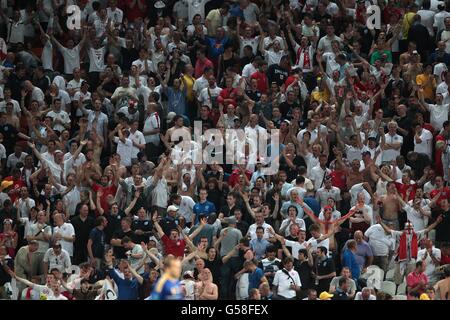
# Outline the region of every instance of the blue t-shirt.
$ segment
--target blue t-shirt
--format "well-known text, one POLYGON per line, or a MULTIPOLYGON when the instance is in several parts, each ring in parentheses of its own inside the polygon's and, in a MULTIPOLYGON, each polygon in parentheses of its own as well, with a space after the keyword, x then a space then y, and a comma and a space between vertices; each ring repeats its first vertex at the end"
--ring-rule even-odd
POLYGON ((103 259, 104 255, 105 241, 105 236, 104 232, 96 227, 91 230, 89 237, 92 241, 92 253, 95 258, 103 259))
POLYGON ((249 290, 256 288, 259 288, 260 282, 261 284, 261 280, 264 276, 264 273, 262 269, 258 267, 257 267, 254 272, 249 274, 249 290))
POLYGON ((203 202, 205 203, 199 203, 201 202, 196 203, 193 208, 193 212, 196 216, 196 221, 194 221, 194 224, 197 224, 199 220, 199 218, 197 218, 201 215, 206 216, 212 215, 211 214, 216 212, 216 210, 215 206, 212 202, 208 201, 203 202))
POLYGON ((150 297, 145 300, 183 300, 184 296, 181 292, 181 286, 179 280, 173 280, 169 279, 163 275, 157 282, 152 293, 151 293, 150 297))
POLYGON ((346 249, 343 254, 342 263, 343 261, 343 267, 348 267, 352 273, 352 277, 355 281, 359 279, 360 273, 360 267, 357 262, 354 254, 350 250, 346 249))

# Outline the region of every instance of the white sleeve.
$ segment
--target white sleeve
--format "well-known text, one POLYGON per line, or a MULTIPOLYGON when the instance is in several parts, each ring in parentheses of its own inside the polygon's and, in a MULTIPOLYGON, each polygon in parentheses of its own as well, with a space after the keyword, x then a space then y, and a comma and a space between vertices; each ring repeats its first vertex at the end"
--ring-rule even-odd
POLYGON ((278 286, 279 284, 279 276, 280 272, 276 272, 275 275, 274 279, 272 284, 275 286, 278 286))

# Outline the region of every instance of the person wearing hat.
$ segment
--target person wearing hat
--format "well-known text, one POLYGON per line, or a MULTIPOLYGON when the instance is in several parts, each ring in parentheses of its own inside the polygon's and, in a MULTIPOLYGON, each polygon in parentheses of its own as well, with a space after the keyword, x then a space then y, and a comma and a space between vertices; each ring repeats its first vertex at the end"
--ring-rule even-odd
POLYGON ((43 260, 43 264, 44 274, 48 274, 49 270, 56 268, 58 270, 63 273, 68 272, 71 266, 71 261, 69 253, 66 250, 62 249, 61 242, 59 241, 54 241, 51 248, 48 249, 45 254, 43 260))
POLYGON ((331 300, 334 296, 334 295, 329 293, 325 291, 323 291, 319 296, 319 300, 331 300))
POLYGON ((187 300, 195 300, 195 287, 196 285, 194 280, 195 280, 193 272, 188 270, 183 273, 183 280, 179 281, 182 287, 182 291, 184 292, 184 299, 187 300))
POLYGON ((14 184, 13 181, 7 180, 2 180, 1 184, 0 185, 0 209, 2 209, 4 204, 5 200, 11 200, 9 196, 8 197, 9 188, 14 184))

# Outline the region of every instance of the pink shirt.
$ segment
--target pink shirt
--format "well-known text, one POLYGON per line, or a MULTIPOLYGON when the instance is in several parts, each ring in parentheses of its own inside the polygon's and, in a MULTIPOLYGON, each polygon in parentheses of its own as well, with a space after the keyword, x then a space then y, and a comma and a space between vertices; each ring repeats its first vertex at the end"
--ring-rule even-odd
POLYGON ((201 62, 200 59, 197 59, 195 66, 195 77, 196 79, 200 78, 203 74, 205 68, 208 67, 214 67, 212 62, 209 59, 205 58, 204 62, 201 62))
MULTIPOLYGON (((409 273, 406 278, 407 287, 410 288, 411 288, 417 285, 421 281, 425 283, 426 284, 428 284, 428 279, 425 273, 422 273, 418 274, 414 271, 410 273, 409 273)), ((412 297, 411 297, 408 292, 408 300, 412 300, 412 297)), ((419 292, 420 294, 424 292, 423 290, 419 290, 419 292)))

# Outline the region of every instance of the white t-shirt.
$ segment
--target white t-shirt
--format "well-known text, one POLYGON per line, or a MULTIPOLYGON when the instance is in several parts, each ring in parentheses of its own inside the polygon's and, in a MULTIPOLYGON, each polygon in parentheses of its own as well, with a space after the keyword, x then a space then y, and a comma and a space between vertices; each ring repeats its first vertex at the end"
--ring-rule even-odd
POLYGON ((267 61, 268 67, 269 67, 274 64, 279 64, 281 60, 281 59, 285 54, 286 53, 282 50, 280 50, 277 52, 269 50, 265 51, 265 60, 267 61))
MULTIPOLYGON (((290 232, 290 225, 292 224, 291 219, 288 218, 283 220, 281 225, 280 228, 280 229, 285 228, 284 235, 286 237, 291 235, 290 232)), ((296 224, 298 224, 300 229, 304 231, 306 231, 306 228, 304 220, 299 218, 296 218, 296 224)))
POLYGON ((41 56, 42 65, 44 69, 45 70, 49 70, 53 71, 53 45, 51 41, 49 40, 48 40, 43 47, 43 50, 41 56))
MULTIPOLYGON (((330 256, 329 245, 329 238, 326 239, 319 242, 318 240, 313 237, 312 237, 306 242, 309 244, 310 244, 313 251, 313 252, 317 250, 318 247, 324 247, 328 250, 327 251, 328 256, 330 256)), ((322 234, 319 236, 323 236, 322 234)))
POLYGON ((428 130, 424 128, 423 128, 421 133, 419 137, 421 141, 420 143, 417 143, 415 137, 414 140, 414 151, 419 153, 423 153, 429 156, 430 161, 432 156, 433 141, 433 137, 432 133, 428 130))
POLYGON ((240 40, 240 56, 241 58, 244 57, 244 47, 247 46, 251 46, 253 54, 256 54, 257 52, 258 45, 261 37, 257 36, 256 37, 248 38, 241 37, 240 40))
POLYGON ((131 158, 132 160, 131 154, 132 156, 132 146, 133 148, 132 140, 128 138, 125 138, 125 142, 123 142, 118 138, 120 137, 115 137, 113 142, 117 143, 117 152, 121 157, 121 165, 123 165, 126 167, 131 166, 132 163, 131 158))
MULTIPOLYGON (((396 150, 395 149, 391 149, 383 150, 382 157, 382 161, 385 162, 389 162, 396 159, 396 157, 400 155, 400 152, 401 148, 400 148, 396 150)), ((389 133, 385 133, 385 143, 391 144, 396 143, 400 143, 402 146, 403 142, 403 137, 397 134, 393 135, 392 137, 389 133)))
POLYGON ((274 286, 277 286, 277 294, 288 299, 296 297, 296 291, 290 288, 291 285, 294 284, 297 286, 301 286, 300 278, 298 272, 293 269, 291 271, 283 270, 276 271, 273 283, 274 286), (289 276, 288 276, 285 272, 289 272, 289 276))
MULTIPOLYGON (((427 249, 420 249, 418 252, 417 261, 424 261, 425 263, 425 274, 429 277, 433 276, 433 273, 434 275, 436 269, 436 265, 434 264, 432 259, 428 253, 427 254, 427 249), (425 257, 426 254, 426 259, 425 257)), ((432 249, 432 253, 435 258, 440 261, 441 259, 441 250, 437 248, 433 247, 432 249)))
MULTIPOLYGON (((75 236, 75 231, 73 225, 69 223, 63 223, 63 225, 54 227, 53 232, 54 236, 57 233, 61 234, 62 237, 71 237, 75 236)), ((71 258, 73 255, 73 242, 62 239, 58 241, 60 241, 62 249, 64 249, 69 255, 71 258)))
POLYGON ((430 122, 433 127, 437 130, 441 130, 443 127, 443 123, 448 120, 449 108, 450 104, 443 104, 439 105, 433 104, 428 104, 428 106, 430 113, 430 122))
MULTIPOLYGON (((151 115, 147 117, 144 123, 144 126, 143 131, 145 132, 151 130, 157 129, 161 127, 160 120, 161 122, 159 115, 156 113, 152 113, 151 115)), ((154 133, 156 134, 149 134, 144 136, 145 142, 146 143, 152 143, 156 145, 160 145, 160 140, 159 133, 154 133)))
POLYGON ((103 72, 105 68, 104 60, 105 52, 106 52, 105 47, 100 47, 102 48, 94 49, 92 46, 88 51, 90 65, 89 68, 89 72, 103 72))
POLYGON ((205 4, 209 1, 207 0, 186 0, 188 4, 188 21, 192 23, 193 18, 196 14, 200 14, 202 21, 204 21, 205 17, 205 4))
POLYGON ((70 49, 63 47, 60 49, 62 56, 63 54, 64 62, 64 73, 67 74, 72 75, 75 68, 80 68, 80 49, 79 45, 78 45, 71 49, 70 49))
MULTIPOLYGON (((130 132, 129 139, 133 141, 137 144, 145 144, 146 142, 144 136, 141 131, 137 130, 133 133, 130 132)), ((141 150, 137 147, 133 145, 132 147, 132 151, 131 158, 133 159, 137 159, 137 155, 141 150)))
POLYGON ((386 234, 383 228, 378 224, 376 224, 371 226, 366 230, 365 235, 368 238, 368 242, 373 252, 373 256, 386 256, 389 254, 389 250, 394 248, 394 242, 391 236, 386 234))
POLYGON ((179 214, 185 218, 186 222, 192 222, 193 206, 194 208, 195 203, 191 197, 187 196, 181 196, 181 201, 179 207, 179 214))
MULTIPOLYGON (((415 230, 421 230, 425 229, 428 221, 428 217, 424 216, 418 211, 414 209, 411 205, 407 204, 403 206, 403 210, 405 210, 407 214, 407 219, 412 223, 415 230)), ((423 210, 429 210, 428 206, 427 206, 423 208, 425 209, 423 210)))
POLYGON ((444 80, 445 82, 445 71, 448 71, 448 69, 445 63, 441 62, 442 63, 437 63, 434 67, 433 71, 433 75, 436 76, 437 80, 437 85, 441 84, 444 80))
MULTIPOLYGON (((139 60, 135 60, 132 64, 133 66, 137 66, 140 74, 145 71, 145 60, 137 59, 139 60)), ((147 61, 148 70, 149 72, 153 72, 156 71, 154 63, 150 60, 147 59, 146 61, 147 61)))
MULTIPOLYGON (((53 110, 48 113, 47 112, 47 116, 52 118, 54 123, 55 121, 55 119, 59 119, 62 123, 67 124, 71 123, 71 120, 69 115, 65 111, 61 110, 59 111, 61 112, 56 112, 53 110)), ((57 123, 53 125, 53 130, 57 130, 61 132, 66 129, 65 128, 61 123, 57 123)))
POLYGON ((294 259, 298 259, 298 252, 302 249, 306 249, 306 246, 307 242, 300 243, 297 241, 285 240, 285 246, 293 248, 292 249, 292 255, 294 259))
POLYGON ((49 271, 54 268, 58 268, 61 272, 65 272, 67 270, 71 267, 71 262, 70 257, 67 251, 63 249, 61 249, 61 253, 58 255, 55 254, 53 248, 49 248, 44 255, 43 261, 48 263, 49 265, 49 271))

